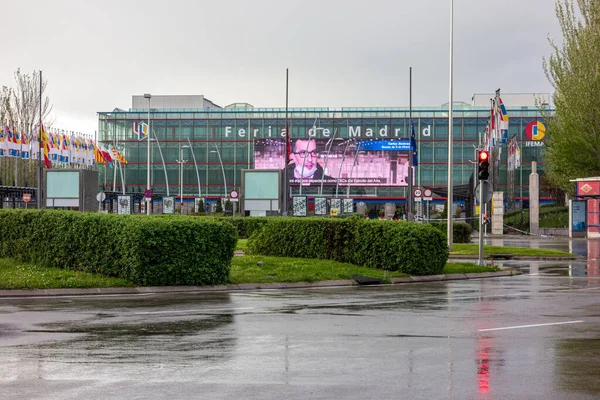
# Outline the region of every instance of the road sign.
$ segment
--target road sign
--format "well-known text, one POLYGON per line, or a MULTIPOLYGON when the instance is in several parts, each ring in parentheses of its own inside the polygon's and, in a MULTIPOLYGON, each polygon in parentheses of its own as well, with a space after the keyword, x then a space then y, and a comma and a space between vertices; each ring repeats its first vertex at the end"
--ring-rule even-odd
POLYGON ((237 200, 239 196, 239 192, 238 194, 237 190, 231 190, 230 193, 231 200, 235 199, 237 200))
POLYGON ((423 200, 427 201, 431 201, 432 199, 432 191, 429 189, 425 189, 423 193, 423 200))
POLYGON ((414 189, 414 197, 416 198, 420 198, 422 196, 422 192, 421 189, 417 188, 418 189, 414 189))
POLYGON ((477 184, 476 189, 476 198, 479 202, 480 196, 480 191, 483 184, 483 203, 485 203, 489 202, 492 198, 493 194, 493 190, 491 184, 487 181, 481 181, 477 184))
POLYGON ((31 195, 27 193, 25 193, 24 195, 23 193, 22 200, 26 203, 30 202, 31 198, 31 195))
POLYGON ((107 195, 103 192, 99 192, 96 197, 97 201, 99 202, 103 202, 105 200, 106 196, 107 195))
POLYGON ((148 189, 144 191, 144 197, 148 198, 152 198, 153 193, 151 189, 148 189))

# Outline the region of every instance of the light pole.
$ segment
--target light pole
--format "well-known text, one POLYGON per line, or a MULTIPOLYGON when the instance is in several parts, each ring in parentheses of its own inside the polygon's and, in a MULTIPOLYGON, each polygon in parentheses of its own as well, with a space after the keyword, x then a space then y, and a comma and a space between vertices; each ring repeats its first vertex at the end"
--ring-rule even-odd
POLYGON ((450 0, 451 5, 450 10, 450 46, 449 97, 449 113, 448 154, 448 184, 447 231, 447 240, 449 251, 453 251, 453 214, 454 210, 453 203, 453 6, 454 0, 450 0))
POLYGON ((194 152, 194 149, 193 149, 190 141, 188 137, 188 140, 189 146, 185 146, 185 147, 189 147, 191 152, 194 163, 195 168, 197 177, 198 185, 198 197, 202 197, 201 186, 200 182, 200 178, 197 164, 194 152))
POLYGON ((350 188, 351 182, 354 166, 356 164, 361 145, 361 142, 357 142, 355 154, 351 168, 348 180, 346 198, 349 198, 350 194, 350 188))
POLYGON ((341 172, 344 160, 345 160, 346 152, 350 144, 351 143, 355 140, 352 139, 348 139, 348 141, 344 149, 344 150, 341 162, 340 161, 340 166, 338 171, 338 175, 336 185, 335 197, 337 198, 338 197, 339 179, 340 181, 341 172))
MULTIPOLYGON (((332 147, 334 141, 339 140, 344 140, 341 138, 336 138, 337 128, 336 128, 333 135, 332 139, 330 139, 324 166, 323 169, 323 173, 325 176, 329 156, 331 151, 331 147, 332 147)), ((324 179, 322 179, 321 182, 320 190, 319 191, 319 195, 323 195, 323 185, 324 179)))
MULTIPOLYGON (((150 131, 151 133, 150 126, 150 108, 151 94, 147 93, 144 94, 144 98, 148 99, 148 125, 146 134, 147 136, 147 186, 146 188, 148 192, 150 189, 150 131)), ((150 210, 151 198, 146 198, 146 214, 150 216, 150 210)))
POLYGON ((183 150, 184 148, 188 148, 190 146, 185 145, 180 147, 180 159, 175 161, 180 165, 180 205, 181 211, 183 208, 183 178, 184 164, 188 161, 183 159, 183 150))
POLYGON ((224 184, 225 196, 223 197, 227 197, 227 192, 226 177, 222 160, 220 153, 220 152, 216 143, 212 143, 215 147, 216 151, 211 151, 211 153, 216 152, 218 156, 222 171, 224 184))

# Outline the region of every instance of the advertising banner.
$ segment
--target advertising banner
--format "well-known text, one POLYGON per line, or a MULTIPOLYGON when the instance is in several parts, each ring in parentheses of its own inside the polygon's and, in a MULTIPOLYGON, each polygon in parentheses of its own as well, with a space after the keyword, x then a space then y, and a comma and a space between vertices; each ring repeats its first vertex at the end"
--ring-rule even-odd
MULTIPOLYGON (((286 165, 287 170, 288 182, 291 186, 297 186, 302 182, 303 186, 345 186, 349 185, 358 186, 408 186, 408 179, 410 140, 374 140, 305 138, 291 139, 291 155, 286 165)), ((255 169, 283 169, 286 151, 284 139, 257 139, 254 143, 254 153, 255 169)))
POLYGON ((586 208, 586 200, 573 200, 571 209, 572 213, 572 224, 571 228, 573 232, 580 231, 584 231, 587 229, 586 220, 587 209, 586 208))

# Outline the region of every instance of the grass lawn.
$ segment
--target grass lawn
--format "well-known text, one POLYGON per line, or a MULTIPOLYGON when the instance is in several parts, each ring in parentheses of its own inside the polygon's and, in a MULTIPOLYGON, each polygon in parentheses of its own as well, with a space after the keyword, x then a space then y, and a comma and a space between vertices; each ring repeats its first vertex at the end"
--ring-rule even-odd
POLYGON ((115 287, 130 287, 135 285, 123 279, 107 277, 99 274, 93 274, 54 268, 39 267, 33 264, 20 262, 10 259, 0 259, 0 289, 42 289, 65 288, 92 288, 115 287))
POLYGON ((359 275, 387 279, 394 277, 404 277, 408 275, 398 272, 381 270, 356 266, 352 264, 328 260, 276 257, 257 255, 247 255, 232 258, 230 277, 230 283, 258 283, 281 282, 312 282, 326 280, 342 280, 351 279, 355 275, 359 275), (260 261, 264 262, 262 266, 256 265, 260 261))
POLYGON ((470 273, 493 272, 500 271, 499 267, 478 266, 478 265, 471 263, 466 263, 462 262, 460 263, 450 263, 446 264, 446 266, 443 271, 444 274, 455 274, 470 273))
MULTIPOLYGON (((571 257, 576 258, 577 255, 559 250, 512 247, 485 245, 484 248, 484 254, 510 254, 522 256, 543 256, 550 257, 554 256, 571 257)), ((467 244, 455 243, 453 246, 453 250, 452 255, 477 255, 479 250, 478 244, 474 243, 467 244)))
MULTIPOLYGON (((356 266, 351 264, 328 260, 276 257, 256 255, 234 256, 231 264, 230 283, 311 282, 327 280, 348 280, 357 275, 380 278, 387 282, 394 277, 406 277, 403 273, 356 266), (256 265, 260 261, 264 262, 262 266, 256 265)), ((10 259, 0 259, 0 289, 33 289, 78 288, 128 287, 135 286, 130 282, 117 278, 111 278, 100 275, 53 268, 40 267, 33 264, 20 262, 10 259)), ((442 273, 446 274, 488 272, 497 271, 496 267, 481 267, 471 263, 448 263, 442 273)), ((458 254, 478 254, 476 245, 455 244, 455 249, 466 252, 458 254)), ((240 239, 235 250, 247 250, 247 239, 240 239)), ((496 252, 507 252, 505 247, 498 247, 504 250, 496 252)), ((517 249, 530 251, 533 249, 517 249)), ((491 252, 497 251, 492 248, 491 252)))

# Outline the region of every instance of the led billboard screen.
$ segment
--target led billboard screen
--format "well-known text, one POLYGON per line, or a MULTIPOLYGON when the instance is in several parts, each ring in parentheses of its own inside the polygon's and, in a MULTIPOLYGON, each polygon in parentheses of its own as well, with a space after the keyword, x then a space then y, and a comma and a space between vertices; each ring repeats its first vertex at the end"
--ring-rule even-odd
MULTIPOLYGON (((293 186, 299 184, 302 176, 303 184, 331 186, 338 184, 342 186, 350 185, 357 186, 408 186, 408 179, 410 140, 402 140, 385 141, 379 140, 327 139, 315 138, 317 139, 292 139, 292 153, 287 165, 288 183, 293 186)), ((257 139, 254 143, 254 151, 255 169, 283 169, 286 150, 284 139, 257 139)))

